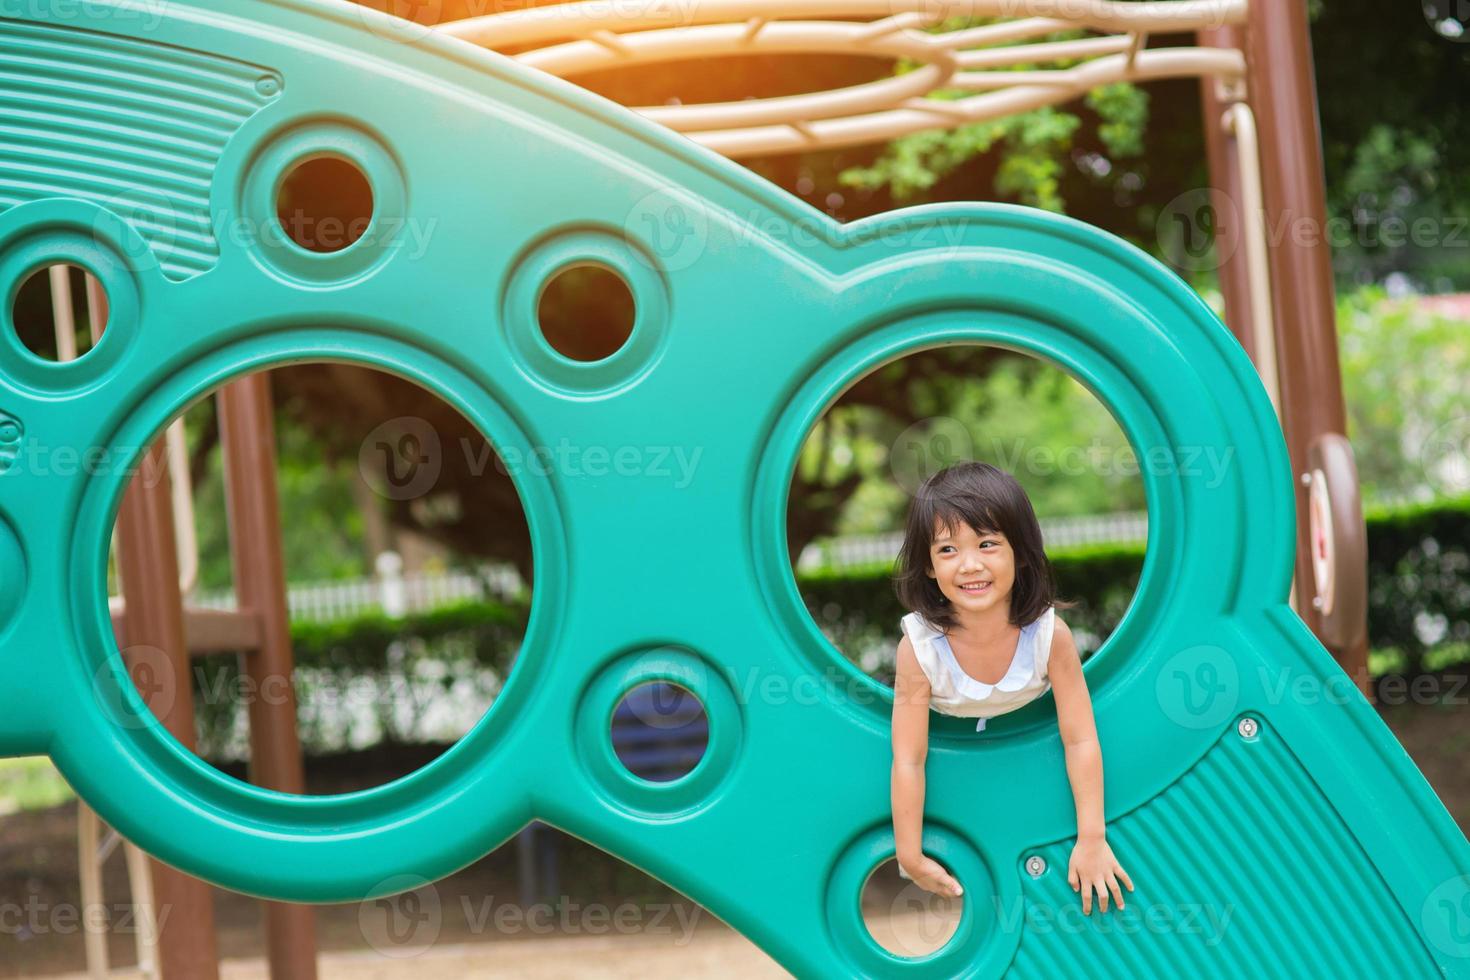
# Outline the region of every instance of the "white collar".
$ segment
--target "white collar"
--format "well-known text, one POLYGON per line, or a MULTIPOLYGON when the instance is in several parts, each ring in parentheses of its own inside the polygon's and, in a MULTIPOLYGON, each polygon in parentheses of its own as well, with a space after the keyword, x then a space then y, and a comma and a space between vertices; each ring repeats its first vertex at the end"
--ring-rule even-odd
MULTIPOLYGON (((943 632, 915 612, 915 620, 928 638, 938 649, 957 688, 973 699, 983 699, 995 691, 1009 693, 1023 689, 1031 681, 1035 671, 1035 646, 1039 626, 1044 620, 1045 614, 1022 628, 1011 663, 1005 675, 995 685, 981 682, 967 674, 959 664, 948 641, 943 632)), ((1055 611, 1048 607, 1047 613, 1055 611)))

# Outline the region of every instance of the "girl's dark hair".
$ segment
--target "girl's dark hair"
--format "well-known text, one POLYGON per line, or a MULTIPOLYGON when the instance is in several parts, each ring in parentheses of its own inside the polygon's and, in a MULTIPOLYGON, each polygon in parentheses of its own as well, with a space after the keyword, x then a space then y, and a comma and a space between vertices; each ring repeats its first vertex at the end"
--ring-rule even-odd
POLYGON ((970 461, 951 465, 927 478, 910 503, 905 532, 893 579, 899 602, 935 626, 947 630, 959 624, 934 578, 930 577, 932 544, 937 522, 952 534, 960 522, 968 523, 977 534, 999 531, 1007 538, 1015 557, 1015 580, 1011 595, 1010 624, 1025 627, 1052 606, 1063 610, 1076 604, 1057 599, 1054 570, 1043 549, 1040 527, 1027 494, 1010 474, 986 462, 970 461))

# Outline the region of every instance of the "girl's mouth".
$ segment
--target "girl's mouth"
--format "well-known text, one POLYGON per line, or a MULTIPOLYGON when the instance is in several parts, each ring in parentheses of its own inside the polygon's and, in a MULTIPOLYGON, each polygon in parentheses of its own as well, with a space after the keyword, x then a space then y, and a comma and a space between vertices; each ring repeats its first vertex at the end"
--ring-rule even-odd
POLYGON ((990 588, 993 583, 987 582, 978 585, 970 586, 960 586, 961 590, 967 594, 974 595, 985 594, 990 588))

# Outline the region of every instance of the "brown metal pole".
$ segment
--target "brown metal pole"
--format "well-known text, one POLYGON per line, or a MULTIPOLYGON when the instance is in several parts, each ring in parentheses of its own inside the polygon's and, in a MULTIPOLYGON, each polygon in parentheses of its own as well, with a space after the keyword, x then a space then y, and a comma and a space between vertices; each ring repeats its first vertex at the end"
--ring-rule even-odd
MULTIPOLYGON (((117 522, 119 575, 126 608, 123 657, 146 699, 170 733, 189 750, 195 749, 192 691, 189 681, 190 659, 185 637, 170 488, 166 475, 167 455, 162 439, 147 452, 145 462, 125 494, 117 522)), ((163 980, 213 980, 218 974, 212 885, 152 859, 151 866, 159 934, 159 966, 163 980)))
MULTIPOLYGON (((293 667, 276 474, 275 437, 268 375, 258 373, 224 387, 217 395, 236 592, 240 609, 252 612, 260 619, 261 644, 244 655, 243 671, 251 680, 255 695, 249 703, 250 780, 257 785, 288 793, 303 793, 305 787, 297 723, 297 704, 292 683, 293 667)), ((309 905, 266 902, 264 907, 271 978, 275 980, 315 980, 317 975, 315 910, 309 905)))
MULTIPOLYGON (((1222 81, 1204 75, 1200 80, 1203 130, 1210 188, 1235 206, 1233 211, 1216 215, 1215 248, 1219 263, 1218 272, 1225 309, 1225 322, 1252 360, 1259 366, 1252 319, 1241 207, 1243 196, 1234 136, 1226 132, 1222 119, 1229 103, 1221 94, 1222 81)), ((1197 42, 1200 46, 1237 50, 1242 46, 1243 32, 1233 24, 1197 31, 1197 42)))
MULTIPOLYGON (((1345 433, 1345 411, 1340 380, 1330 248, 1327 233, 1323 160, 1305 0, 1252 1, 1246 35, 1249 100, 1258 123, 1269 250, 1283 420, 1296 490, 1298 544, 1295 576, 1298 588, 1300 617, 1320 638, 1323 620, 1309 599, 1313 577, 1304 476, 1308 446, 1323 433, 1345 433)), ((1366 692, 1368 676, 1361 645, 1332 651, 1345 670, 1366 692)), ((1365 608, 1352 614, 1367 620, 1365 608)), ((1362 523, 1361 507, 1354 518, 1362 523)))

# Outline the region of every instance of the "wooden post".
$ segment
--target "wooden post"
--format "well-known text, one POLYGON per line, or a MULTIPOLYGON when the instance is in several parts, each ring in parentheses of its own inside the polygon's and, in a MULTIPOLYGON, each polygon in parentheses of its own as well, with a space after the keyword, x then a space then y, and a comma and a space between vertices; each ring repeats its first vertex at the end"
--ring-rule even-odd
MULTIPOLYGON (((119 578, 126 607, 123 656, 135 680, 147 680, 151 688, 142 693, 169 732, 188 749, 196 748, 189 652, 186 644, 170 489, 167 480, 167 451, 161 439, 147 451, 143 465, 126 492, 117 521, 119 578)), ((151 862, 154 898, 161 927, 158 954, 162 980, 216 980, 218 971, 212 885, 156 860, 151 862)))
MULTIPOLYGON (((257 648, 244 654, 243 673, 250 678, 254 696, 249 704, 250 754, 249 772, 252 783, 283 792, 302 794, 305 787, 297 724, 297 705, 292 681, 293 665, 276 475, 277 467, 269 376, 258 373, 225 386, 217 395, 236 595, 240 609, 254 614, 260 623, 261 641, 257 648)), ((264 904, 270 971, 273 980, 316 980, 315 910, 309 905, 268 902, 264 904)))
MULTIPOLYGON (((1318 637, 1323 635, 1322 616, 1311 604, 1313 573, 1306 485, 1308 447, 1327 432, 1345 434, 1346 423, 1340 376, 1330 247, 1327 234, 1323 159, 1305 0, 1277 0, 1252 4, 1246 31, 1248 98, 1258 124, 1270 262, 1273 311, 1277 340, 1283 423, 1291 462, 1296 501, 1297 551, 1295 575, 1301 597, 1298 613, 1318 637)), ((1345 670, 1367 694, 1366 643, 1332 651, 1345 670)), ((1362 524, 1361 506, 1351 518, 1362 524)), ((1352 613, 1366 621, 1366 608, 1352 613)))

